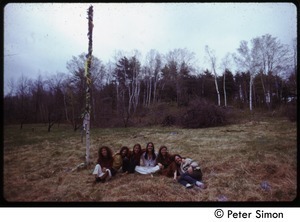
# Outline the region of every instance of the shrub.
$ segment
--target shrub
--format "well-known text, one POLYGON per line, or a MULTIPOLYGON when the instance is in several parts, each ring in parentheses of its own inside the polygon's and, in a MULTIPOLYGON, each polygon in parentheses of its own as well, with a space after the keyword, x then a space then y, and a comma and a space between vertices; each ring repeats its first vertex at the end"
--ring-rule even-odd
POLYGON ((171 115, 167 115, 164 119, 161 124, 165 127, 166 126, 173 126, 176 122, 176 117, 175 117, 171 115))
POLYGON ((183 115, 180 122, 182 127, 187 128, 201 128, 218 126, 223 125, 226 123, 226 114, 224 109, 215 105, 207 103, 208 102, 202 101, 198 101, 189 109, 183 115))
POLYGON ((286 115, 290 121, 295 122, 297 121, 297 107, 296 102, 292 102, 288 104, 286 108, 286 112, 285 110, 286 115))

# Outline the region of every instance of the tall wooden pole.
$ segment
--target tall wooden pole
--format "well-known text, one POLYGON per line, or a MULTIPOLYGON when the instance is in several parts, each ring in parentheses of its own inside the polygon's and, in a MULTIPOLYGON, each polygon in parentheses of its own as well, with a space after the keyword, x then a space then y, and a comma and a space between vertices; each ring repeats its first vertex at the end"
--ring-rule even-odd
POLYGON ((93 40, 92 42, 93 24, 93 6, 90 6, 88 10, 88 41, 88 52, 87 56, 85 72, 86 80, 86 98, 85 115, 84 119, 86 126, 86 165, 90 165, 90 113, 91 109, 90 94, 91 74, 90 72, 91 68, 92 60, 92 46, 93 40))

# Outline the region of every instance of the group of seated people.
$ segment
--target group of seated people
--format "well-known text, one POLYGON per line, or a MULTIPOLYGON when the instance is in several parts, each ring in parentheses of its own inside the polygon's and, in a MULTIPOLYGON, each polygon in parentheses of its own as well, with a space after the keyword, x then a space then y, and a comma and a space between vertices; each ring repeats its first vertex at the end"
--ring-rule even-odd
POLYGON ((194 185, 205 190, 206 186, 202 181, 202 172, 198 163, 190 158, 183 158, 178 154, 170 155, 166 146, 161 146, 158 153, 155 150, 153 142, 148 142, 145 149, 142 149, 140 144, 135 144, 131 152, 127 146, 120 147, 122 148, 115 155, 109 147, 105 146, 100 147, 98 151, 98 160, 93 172, 96 182, 104 182, 115 176, 118 171, 124 174, 134 173, 147 174, 159 173, 168 177, 173 177, 174 181, 177 181, 187 188, 192 188, 194 185))

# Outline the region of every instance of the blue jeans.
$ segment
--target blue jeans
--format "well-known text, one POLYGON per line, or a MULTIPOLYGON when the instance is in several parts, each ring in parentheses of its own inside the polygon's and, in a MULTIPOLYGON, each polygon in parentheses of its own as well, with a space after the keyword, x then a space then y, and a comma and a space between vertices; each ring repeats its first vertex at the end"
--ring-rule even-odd
POLYGON ((193 185, 194 184, 196 183, 197 179, 196 179, 191 175, 187 172, 185 173, 183 173, 180 177, 178 181, 178 182, 184 186, 186 186, 187 183, 188 185, 188 183, 193 185))

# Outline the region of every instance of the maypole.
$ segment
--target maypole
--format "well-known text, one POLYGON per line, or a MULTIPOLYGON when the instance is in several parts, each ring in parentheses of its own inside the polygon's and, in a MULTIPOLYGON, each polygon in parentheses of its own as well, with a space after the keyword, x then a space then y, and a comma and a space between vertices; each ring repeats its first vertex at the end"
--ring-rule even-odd
POLYGON ((88 10, 88 38, 88 53, 86 57, 87 58, 85 67, 86 87, 86 102, 84 120, 84 124, 86 127, 86 165, 90 165, 90 113, 91 109, 90 96, 91 73, 90 73, 92 61, 92 43, 93 23, 93 6, 91 5, 88 10))

